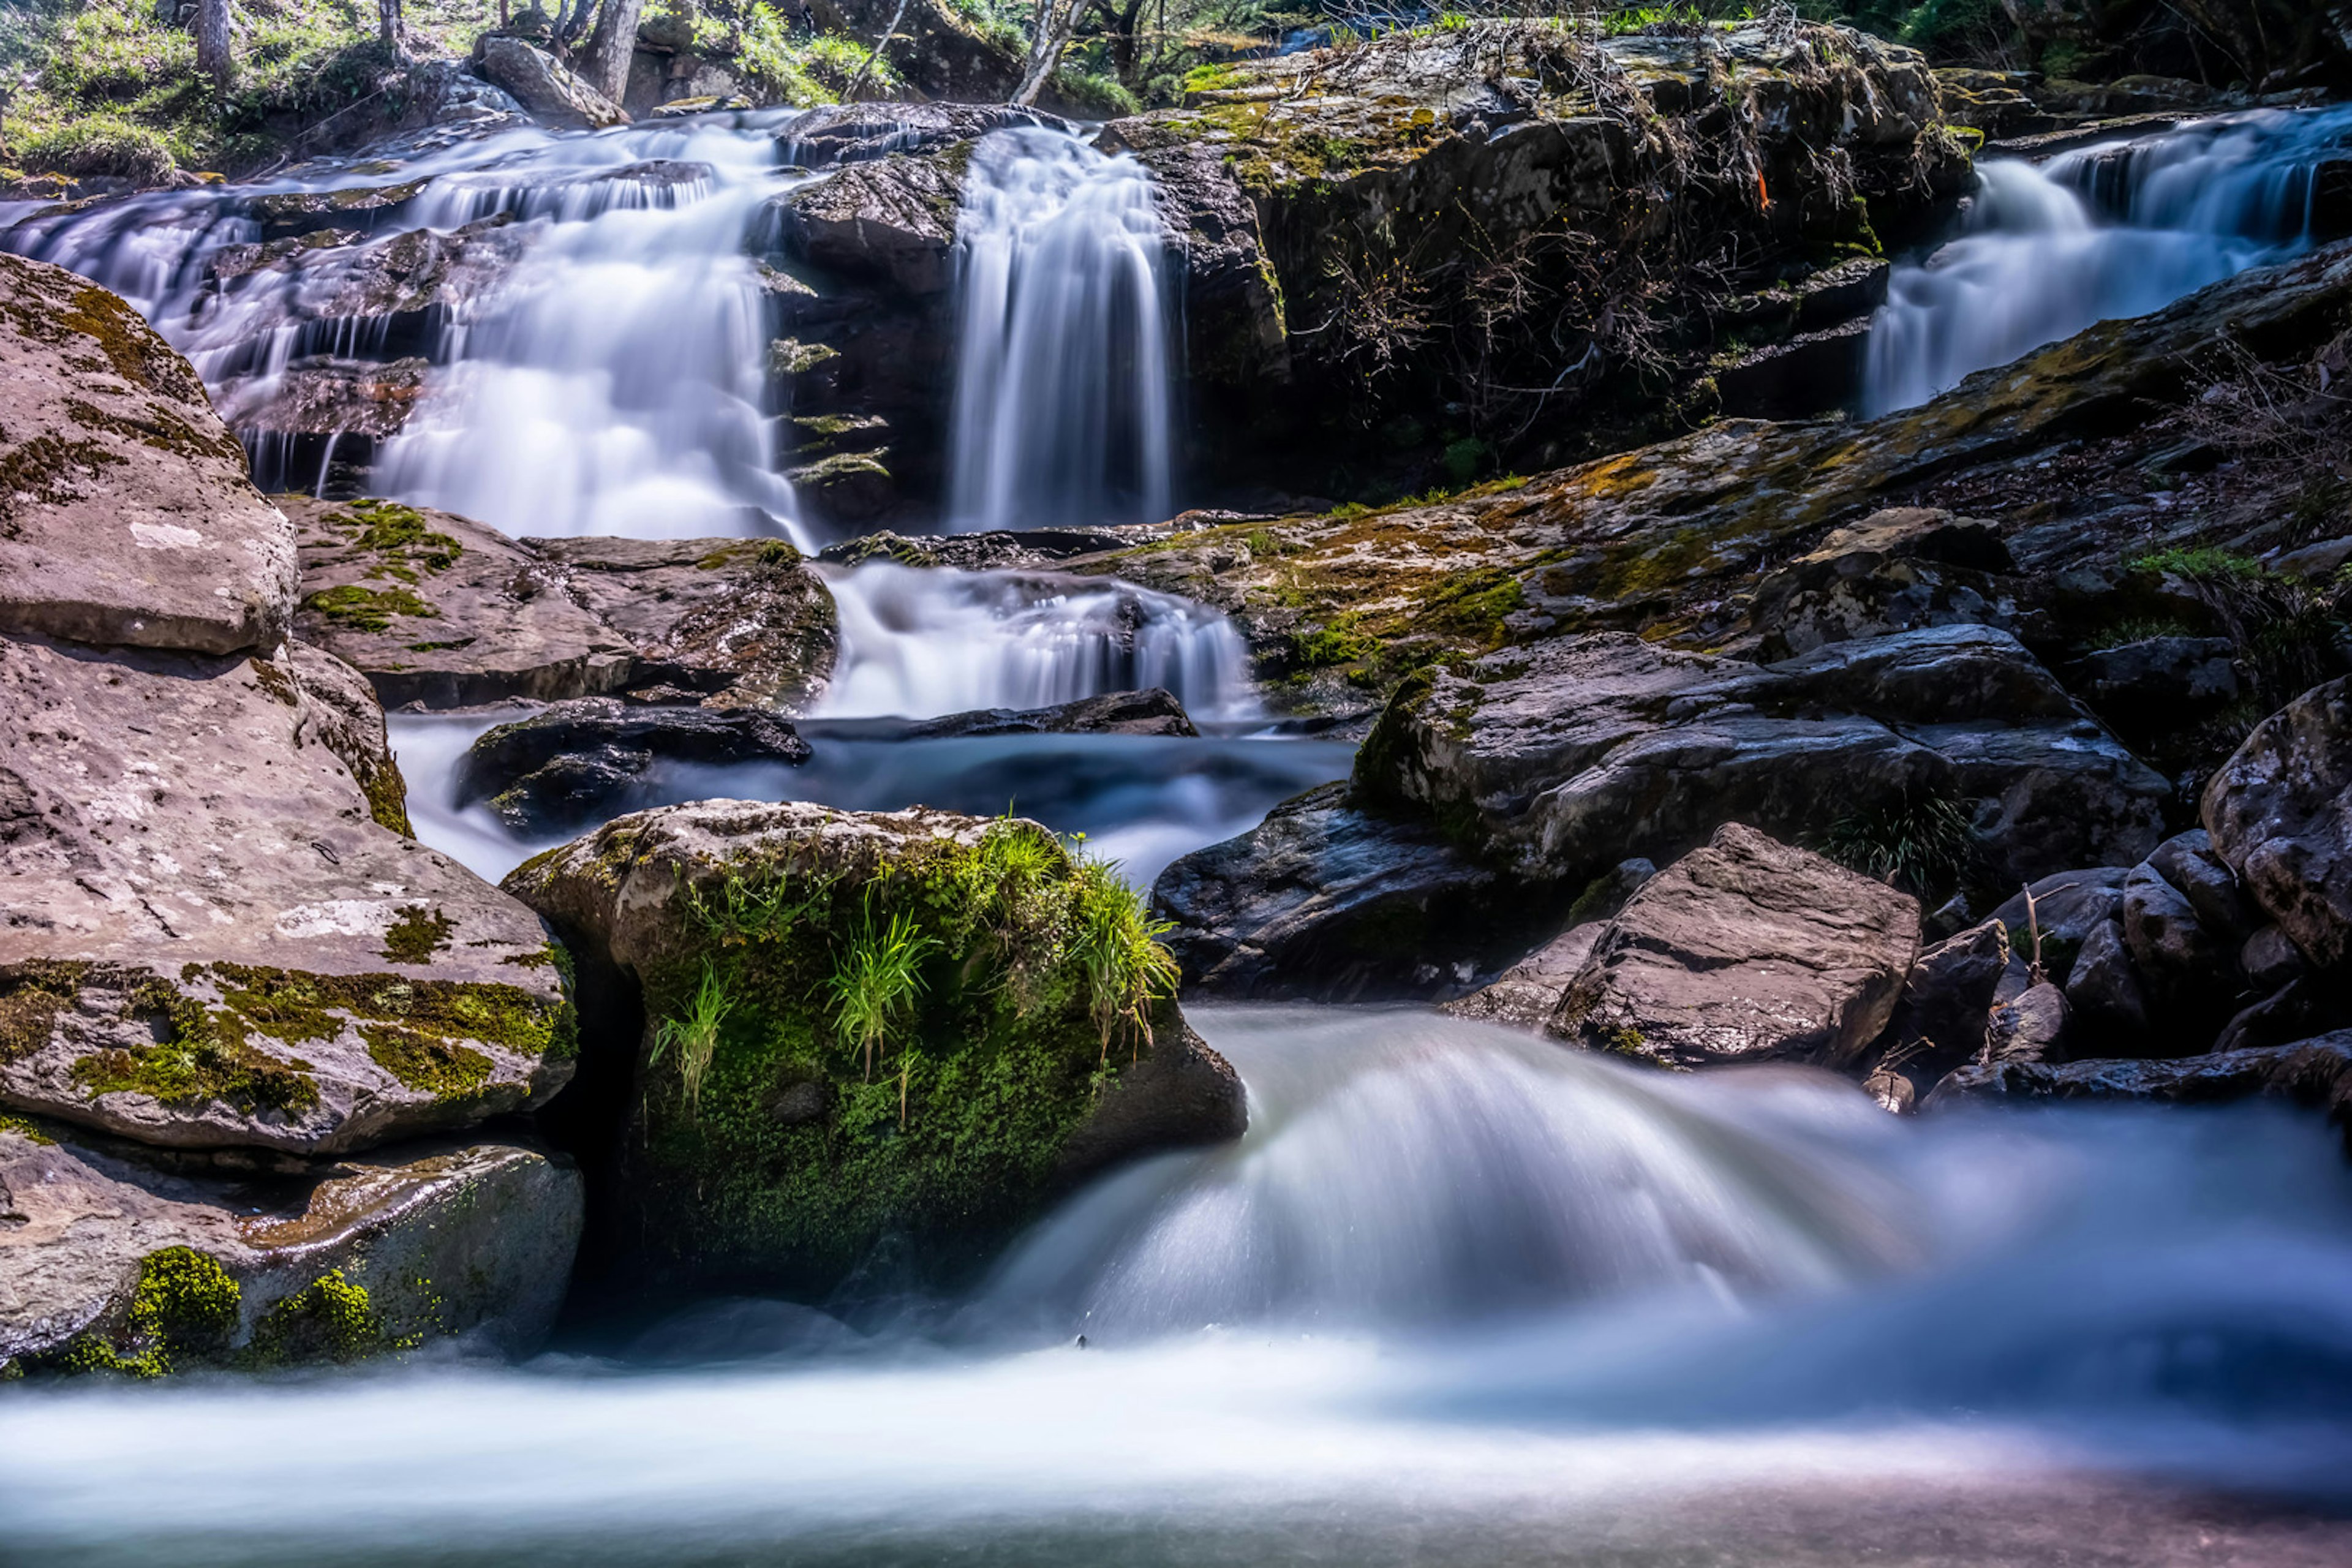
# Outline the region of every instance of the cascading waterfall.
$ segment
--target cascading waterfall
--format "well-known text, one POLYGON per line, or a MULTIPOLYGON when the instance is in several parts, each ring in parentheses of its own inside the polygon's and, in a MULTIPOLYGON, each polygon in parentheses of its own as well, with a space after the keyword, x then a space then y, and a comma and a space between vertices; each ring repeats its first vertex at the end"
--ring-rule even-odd
POLYGON ((959 531, 1040 528, 1159 521, 1170 511, 1171 407, 1168 245, 1148 173, 1132 157, 1107 157, 1063 132, 1015 128, 984 137, 971 157, 959 223, 958 371, 951 438, 950 528, 959 531))
POLYGON ((1920 264, 1896 268, 1870 333, 1863 407, 1870 416, 1918 405, 1979 369, 2003 363, 2105 319, 2144 314, 2247 268, 2288 258, 2315 239, 2320 164, 2352 146, 2352 108, 2306 112, 2269 111, 2210 122, 2145 142, 2105 143, 2061 155, 2043 165, 1992 159, 1979 166, 1980 187, 1961 236, 1920 264))
POLYGON ((1162 686, 1175 694, 1197 719, 1242 718, 1254 711, 1245 645, 1226 616, 1197 603, 1113 580, 1024 573, 919 569, 878 560, 828 575, 840 619, 840 654, 820 712, 827 717, 925 717, 985 708, 1034 709, 1108 692, 1162 686))
POLYGON ((297 472, 284 439, 249 427, 278 396, 289 368, 399 352, 429 359, 416 408, 376 452, 368 488, 391 498, 457 510, 519 535, 604 533, 677 538, 793 531, 793 498, 777 468, 765 398, 766 309, 757 269, 743 243, 759 205, 796 179, 778 168, 774 132, 791 111, 708 117, 589 136, 520 130, 402 160, 250 187, 140 196, 86 216, 31 220, 7 234, 9 247, 77 269, 126 296, 194 363, 232 426, 243 426, 259 481, 270 488, 312 488, 325 479, 325 463, 297 472), (422 191, 389 207, 354 207, 350 226, 442 248, 422 269, 444 278, 470 265, 446 237, 485 219, 503 225, 475 237, 495 257, 454 309, 416 310, 399 285, 329 264, 207 274, 223 247, 258 241, 256 202, 273 195, 360 192, 423 181, 422 191))

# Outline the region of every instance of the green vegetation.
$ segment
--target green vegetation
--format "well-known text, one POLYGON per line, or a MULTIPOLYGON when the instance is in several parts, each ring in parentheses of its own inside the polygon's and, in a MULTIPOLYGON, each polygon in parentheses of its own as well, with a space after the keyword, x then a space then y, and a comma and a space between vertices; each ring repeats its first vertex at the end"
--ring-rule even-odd
MULTIPOLYGON (((804 109, 839 102, 873 52, 866 45, 834 34, 797 37, 783 15, 762 0, 740 15, 734 58, 746 81, 761 101, 804 109)), ((859 96, 872 98, 889 96, 904 84, 887 58, 871 62, 859 96)))
POLYGON ((168 1375, 183 1359, 212 1360, 226 1352, 239 1325, 242 1289, 214 1258, 184 1247, 172 1247, 146 1256, 121 1331, 111 1340, 94 1333, 80 1333, 60 1355, 58 1368, 68 1373, 110 1372, 145 1380, 168 1375))
POLYGON ((2352 588, 2343 582, 2312 583, 2281 574, 2259 560, 2216 546, 2168 547, 2128 560, 2126 570, 2172 580, 2182 586, 2209 612, 2217 629, 2231 642, 2236 661, 2251 676, 2256 696, 2271 709, 2345 669, 2347 637, 2346 600, 2352 588))
POLYGON ((395 1336, 385 1329, 366 1289, 349 1281, 339 1268, 276 1303, 257 1327, 244 1360, 254 1366, 329 1362, 343 1365, 389 1352, 412 1349, 422 1340, 421 1332, 395 1336))
POLYGON ((1958 802, 1936 795, 1906 795, 1895 805, 1863 808, 1837 818, 1822 836, 1818 848, 1828 858, 1852 869, 1892 884, 1926 900, 1947 895, 1959 886, 1974 865, 1969 813, 1958 802))
POLYGON ((941 1257, 984 1244, 1022 1217, 1047 1184, 1064 1143, 1109 1082, 1150 1044, 1175 985, 1175 967, 1141 899, 1109 865, 1075 855, 1036 825, 1004 817, 969 840, 930 837, 843 853, 814 837, 683 886, 684 919, 666 957, 646 964, 642 977, 656 1026, 645 1083, 640 1234, 696 1268, 820 1289, 836 1280, 886 1234, 926 1241, 941 1257))
POLYGON ((316 612, 333 623, 355 631, 373 633, 388 630, 393 616, 437 619, 438 610, 406 588, 395 587, 373 590, 356 584, 343 584, 306 595, 300 607, 316 612))
POLYGON ((438 910, 429 910, 421 904, 400 907, 385 936, 382 956, 390 961, 422 965, 429 963, 434 953, 448 944, 450 933, 457 929, 457 922, 438 910))
POLYGON ((293 1114, 316 1107, 319 1098, 310 1064, 299 1058, 279 1058, 249 1044, 240 1019, 228 1011, 210 1008, 163 979, 148 977, 131 986, 128 1015, 152 1021, 159 1037, 151 1046, 101 1049, 76 1059, 70 1070, 73 1082, 91 1097, 125 1090, 145 1094, 167 1104, 190 1105, 216 1100, 251 1114, 271 1110, 293 1114))

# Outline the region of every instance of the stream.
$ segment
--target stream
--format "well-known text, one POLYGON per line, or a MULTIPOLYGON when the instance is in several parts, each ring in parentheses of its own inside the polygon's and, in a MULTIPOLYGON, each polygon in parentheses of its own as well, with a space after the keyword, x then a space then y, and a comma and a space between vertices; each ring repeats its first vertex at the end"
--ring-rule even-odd
MULTIPOLYGON (((708 1300, 622 1339, 578 1329, 528 1365, 491 1368, 454 1347, 352 1373, 48 1387, 0 1400, 0 1561, 48 1564, 1360 1563, 2344 1563, 2352 1545, 2352 1170, 2320 1123, 2265 1109, 1885 1116, 1846 1082, 1795 1069, 1665 1076, 1424 1010, 1198 1006, 1189 1016, 1248 1086, 1250 1131, 1233 1147, 1160 1156, 1106 1175, 1036 1223, 982 1279, 952 1296, 819 1303, 708 1300)), ((198 367, 233 426, 303 361, 410 353, 426 363, 416 412, 369 458, 368 489, 529 534, 782 535, 813 551, 767 392, 759 208, 811 174, 782 163, 786 110, 572 134, 523 130, 238 188, 152 195, 58 218, 0 212, 0 244, 75 268, 130 298, 198 367), (372 218, 379 232, 447 234, 502 215, 522 249, 499 287, 400 326, 305 315, 278 282, 208 286, 206 258, 258 238, 253 195, 369 187, 430 181, 372 218)), ((1349 773, 1353 746, 1272 719, 1239 629, 1212 607, 1111 581, 877 563, 822 569, 841 614, 840 664, 803 729, 807 764, 657 765, 631 807, 718 796, 1032 815, 1149 883, 1174 858, 1249 829, 1278 801, 1349 773), (1202 735, 923 735, 918 721, 983 708, 1028 709, 1157 685, 1181 699, 1202 735)), ((959 234, 958 363, 943 531, 1162 521, 1175 500, 1173 269, 1141 166, 1044 129, 997 133, 977 153, 959 234)), ((2246 116, 2034 165, 1989 161, 1964 234, 1895 276, 1871 339, 1867 410, 1893 410, 2105 317, 2139 312, 2310 242, 2310 156, 2352 133, 2352 111, 2246 116)), ((492 879, 542 847, 450 800, 459 759, 507 710, 392 716, 418 835, 492 879)), ((311 489, 336 459, 247 442, 265 485, 311 489)))

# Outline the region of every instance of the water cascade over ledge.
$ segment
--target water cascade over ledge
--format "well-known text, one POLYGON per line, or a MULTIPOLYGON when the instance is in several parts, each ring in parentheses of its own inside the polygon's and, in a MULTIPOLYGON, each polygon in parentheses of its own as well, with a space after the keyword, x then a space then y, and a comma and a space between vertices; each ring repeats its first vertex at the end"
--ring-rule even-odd
POLYGON ((2062 154, 2041 165, 1998 158, 1979 164, 1980 185, 1961 236, 1919 264, 1896 267, 1869 338, 1862 411, 1873 416, 1920 404, 1980 369, 2004 363, 2104 320, 2141 315, 2251 267, 2288 258, 2321 237, 2318 165, 2352 144, 2352 107, 2305 112, 2270 111, 2210 121, 2142 142, 2106 142, 2062 154))
POLYGON ((951 430, 950 527, 956 531, 1156 521, 1168 514, 1171 490, 1171 364, 1168 297, 1172 262, 1148 173, 1132 157, 1106 157, 1068 134, 1046 129, 1014 129, 988 135, 972 154, 958 227, 958 375, 951 430))

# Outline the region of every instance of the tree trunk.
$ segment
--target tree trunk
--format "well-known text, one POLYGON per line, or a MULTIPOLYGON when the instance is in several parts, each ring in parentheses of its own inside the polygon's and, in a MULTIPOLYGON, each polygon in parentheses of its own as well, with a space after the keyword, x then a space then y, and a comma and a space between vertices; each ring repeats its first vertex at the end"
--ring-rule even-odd
POLYGON ((882 58, 908 9, 908 0, 898 0, 898 5, 888 24, 876 43, 866 61, 863 62, 842 95, 844 102, 856 102, 857 94, 875 64, 882 58))
POLYGON ((1036 0, 1029 61, 1022 80, 1008 101, 1024 107, 1034 103, 1072 38, 1086 0, 1036 0))
POLYGON ((645 0, 605 0, 586 51, 583 77, 616 105, 623 100, 645 0))
POLYGON ((232 72, 230 13, 229 0, 200 0, 196 22, 196 58, 198 68, 209 76, 218 87, 225 89, 229 85, 232 72))
POLYGON ((401 0, 378 0, 381 41, 385 49, 396 58, 404 58, 406 53, 404 24, 401 0))

